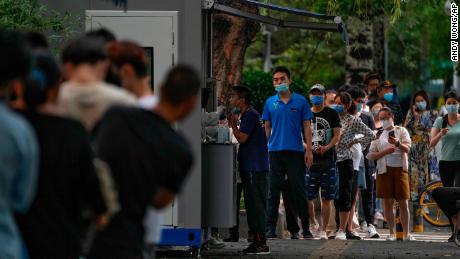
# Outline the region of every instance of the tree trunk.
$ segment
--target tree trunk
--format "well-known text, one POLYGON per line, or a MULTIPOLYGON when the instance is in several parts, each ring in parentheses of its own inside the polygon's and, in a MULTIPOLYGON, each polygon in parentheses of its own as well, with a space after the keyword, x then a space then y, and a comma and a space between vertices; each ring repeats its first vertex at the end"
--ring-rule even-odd
MULTIPOLYGON (((242 79, 242 73, 244 62, 244 58, 247 48, 255 36, 259 29, 259 23, 238 17, 216 12, 213 16, 213 51, 212 55, 213 77, 216 81, 216 88, 218 104, 227 105, 229 98, 229 93, 232 86, 240 84, 242 79)), ((258 7, 250 6, 235 1, 225 0, 225 4, 244 11, 254 13, 258 13, 258 7)))
POLYGON ((379 73, 382 79, 387 79, 385 68, 385 18, 384 13, 377 15, 373 18, 372 27, 373 25, 373 63, 374 67, 373 68, 373 72, 379 73))
POLYGON ((372 24, 370 21, 364 20, 354 17, 350 17, 347 22, 347 26, 350 38, 350 46, 347 47, 346 64, 346 83, 353 85, 362 82, 365 74, 372 71, 374 67, 374 63, 373 59, 374 49, 372 38, 373 35, 372 30, 372 24))

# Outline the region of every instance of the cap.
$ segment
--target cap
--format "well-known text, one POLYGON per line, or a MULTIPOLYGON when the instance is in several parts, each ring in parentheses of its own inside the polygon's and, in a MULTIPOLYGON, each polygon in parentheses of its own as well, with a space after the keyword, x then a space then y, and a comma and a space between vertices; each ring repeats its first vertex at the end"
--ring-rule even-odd
POLYGON ((397 87, 396 84, 393 83, 389 80, 387 80, 382 83, 382 87, 386 88, 393 87, 397 87))
POLYGON ((314 90, 318 90, 319 91, 323 94, 327 93, 326 92, 326 90, 324 86, 320 84, 316 84, 312 86, 309 91, 310 93, 314 90))

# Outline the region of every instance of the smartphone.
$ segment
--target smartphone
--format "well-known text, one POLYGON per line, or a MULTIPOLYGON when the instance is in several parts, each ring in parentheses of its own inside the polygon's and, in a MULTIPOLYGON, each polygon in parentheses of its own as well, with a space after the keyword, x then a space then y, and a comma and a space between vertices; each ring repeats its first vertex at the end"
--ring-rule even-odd
POLYGON ((391 137, 395 138, 395 132, 394 131, 390 131, 388 137, 389 135, 389 139, 391 137))

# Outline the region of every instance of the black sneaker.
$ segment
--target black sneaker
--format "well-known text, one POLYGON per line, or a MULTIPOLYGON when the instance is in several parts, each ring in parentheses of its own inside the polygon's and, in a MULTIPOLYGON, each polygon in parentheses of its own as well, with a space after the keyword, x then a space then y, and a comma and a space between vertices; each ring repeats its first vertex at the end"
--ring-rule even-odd
POLYGON ((314 237, 310 231, 303 231, 303 235, 302 233, 303 239, 314 239, 314 237))
POLYGON ((238 242, 239 240, 239 238, 237 237, 231 236, 222 240, 224 241, 222 242, 238 242))
POLYGON ((266 234, 266 238, 269 239, 276 239, 277 237, 277 236, 274 232, 268 231, 266 234))
POLYGON ((346 232, 346 236, 347 240, 361 240, 361 237, 359 235, 355 235, 353 232, 347 231, 346 232))
POLYGON ((243 253, 247 255, 266 255, 270 254, 270 251, 269 246, 261 242, 254 242, 249 245, 249 247, 243 250, 243 253))
POLYGON ((291 235, 291 239, 294 240, 300 239, 299 238, 299 234, 297 233, 292 233, 291 235))

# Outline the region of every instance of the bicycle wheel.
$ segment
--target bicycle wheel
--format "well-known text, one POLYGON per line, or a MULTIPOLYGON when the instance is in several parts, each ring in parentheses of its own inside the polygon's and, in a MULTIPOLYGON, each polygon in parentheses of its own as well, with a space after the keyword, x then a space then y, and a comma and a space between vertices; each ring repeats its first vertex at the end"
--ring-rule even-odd
POLYGON ((432 196, 432 191, 437 188, 442 187, 441 181, 432 182, 425 186, 425 189, 420 193, 419 198, 419 202, 421 209, 421 213, 424 219, 430 224, 434 226, 441 227, 445 227, 450 225, 449 220, 438 206, 432 196))

